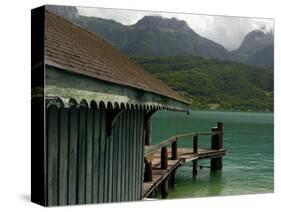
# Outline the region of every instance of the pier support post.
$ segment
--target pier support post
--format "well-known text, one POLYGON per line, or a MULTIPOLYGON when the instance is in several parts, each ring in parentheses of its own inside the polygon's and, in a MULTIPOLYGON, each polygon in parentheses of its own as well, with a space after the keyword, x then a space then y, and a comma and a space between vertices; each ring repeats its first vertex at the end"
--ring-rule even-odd
POLYGON ((196 153, 194 154, 198 153, 198 135, 195 135, 193 138, 193 153, 196 153))
POLYGON ((172 153, 171 152, 172 156, 171 159, 173 160, 177 160, 177 139, 172 143, 171 147, 171 151, 172 153))
POLYGON ((196 177, 198 172, 198 160, 194 160, 192 161, 193 165, 193 177, 196 177))
POLYGON ((148 182, 152 181, 152 163, 151 161, 147 161, 145 158, 145 163, 144 178, 144 182, 148 182))
MULTIPOLYGON (((211 149, 216 150, 222 149, 223 147, 223 124, 222 122, 218 122, 217 125, 217 127, 213 127, 212 130, 212 132, 221 132, 220 134, 212 135, 211 148, 211 149)), ((216 158, 212 158, 211 161, 211 171, 221 170, 222 168, 222 157, 218 157, 216 158)))
POLYGON ((161 184, 161 195, 163 199, 166 199, 168 195, 168 179, 166 178, 161 184))
POLYGON ((169 186, 172 188, 174 188, 176 180, 176 170, 173 170, 170 175, 169 180, 169 186))
POLYGON ((161 150, 161 169, 167 169, 168 167, 168 153, 166 145, 165 147, 162 147, 161 150))

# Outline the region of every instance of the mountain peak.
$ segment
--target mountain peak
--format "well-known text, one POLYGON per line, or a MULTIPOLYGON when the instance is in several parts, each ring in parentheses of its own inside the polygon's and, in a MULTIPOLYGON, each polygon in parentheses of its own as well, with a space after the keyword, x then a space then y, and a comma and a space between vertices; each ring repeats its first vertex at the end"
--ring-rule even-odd
POLYGON ((243 46, 243 43, 249 43, 262 40, 261 41, 260 43, 265 43, 267 45, 273 42, 273 37, 274 37, 272 29, 269 28, 265 26, 261 26, 261 27, 250 32, 245 36, 244 40, 241 45, 243 46))
POLYGON ((238 49, 234 51, 237 58, 236 59, 243 63, 254 64, 260 67, 273 67, 273 56, 274 36, 272 30, 270 31, 264 27, 261 27, 250 32, 246 35, 239 48, 238 49))
POLYGON ((156 27, 172 29, 176 30, 181 29, 190 29, 188 25, 185 21, 181 20, 179 20, 176 18, 165 18, 161 16, 144 16, 143 18, 138 21, 135 25, 137 26, 152 27, 156 27))
POLYGON ((268 31, 263 27, 258 29, 257 29, 250 32, 246 35, 240 47, 240 49, 247 48, 248 45, 253 46, 260 46, 259 49, 260 49, 268 45, 273 43, 273 33, 268 31))
POLYGON ((256 31, 261 32, 265 34, 269 34, 272 35, 273 33, 273 31, 271 27, 264 25, 261 26, 257 29, 253 31, 256 31))

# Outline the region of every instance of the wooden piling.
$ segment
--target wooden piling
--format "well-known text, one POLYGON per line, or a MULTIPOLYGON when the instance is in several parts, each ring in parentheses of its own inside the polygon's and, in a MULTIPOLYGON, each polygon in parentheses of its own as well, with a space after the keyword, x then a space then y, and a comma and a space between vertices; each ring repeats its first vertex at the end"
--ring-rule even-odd
MULTIPOLYGON (((178 159, 177 150, 177 138, 171 145, 171 158, 172 160, 176 160, 178 159)), ((169 186, 172 188, 174 188, 176 180, 176 170, 173 170, 170 175, 169 180, 169 186)))
POLYGON ((171 150, 172 154, 171 152, 172 156, 171 159, 174 160, 178 159, 177 158, 177 140, 176 140, 172 143, 171 148, 171 150))
POLYGON ((176 170, 173 170, 170 175, 169 182, 169 186, 173 188, 174 188, 176 181, 176 170))
POLYGON ((168 181, 166 178, 161 184, 161 195, 163 199, 166 199, 168 195, 168 181))
POLYGON ((198 170, 198 160, 194 160, 192 161, 193 165, 193 176, 197 176, 198 170))
POLYGON ((198 153, 198 135, 195 135, 193 138, 193 153, 198 153))
POLYGON ((145 165, 144 178, 144 182, 148 182, 152 181, 152 163, 151 161, 147 161, 145 158, 145 165))
MULTIPOLYGON (((222 122, 218 122, 216 127, 214 127, 212 128, 212 132, 221 132, 220 134, 212 135, 211 145, 211 149, 214 150, 219 150, 223 148, 223 124, 222 122)), ((222 168, 222 157, 211 158, 211 171, 215 171, 223 169, 222 168)))
POLYGON ((161 169, 167 169, 168 167, 168 153, 166 145, 165 147, 162 147, 161 150, 161 169))

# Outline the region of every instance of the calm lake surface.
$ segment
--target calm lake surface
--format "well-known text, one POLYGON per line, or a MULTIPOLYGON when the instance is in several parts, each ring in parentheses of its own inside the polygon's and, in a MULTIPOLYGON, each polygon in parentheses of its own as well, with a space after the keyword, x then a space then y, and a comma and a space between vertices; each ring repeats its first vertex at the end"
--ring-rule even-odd
MULTIPOLYGON (((153 143, 156 143, 166 138, 182 133, 198 131, 209 131, 211 127, 216 125, 216 122, 220 121, 224 122, 225 133, 224 136, 224 147, 227 151, 223 161, 223 171, 211 174, 209 168, 198 169, 198 174, 197 179, 193 179, 192 172, 191 163, 181 166, 177 171, 175 188, 169 190, 168 198, 199 197, 209 196, 230 195, 264 193, 273 192, 274 187, 273 180, 274 169, 273 154, 274 145, 273 138, 273 113, 232 112, 208 111, 191 111, 188 117, 186 113, 161 111, 153 115, 153 136, 152 134, 153 143)), ((210 137, 199 137, 199 147, 210 147, 210 137)), ((192 146, 192 140, 189 138, 178 141, 178 146, 192 146)), ((197 164, 209 166, 210 160, 201 160, 197 164)))

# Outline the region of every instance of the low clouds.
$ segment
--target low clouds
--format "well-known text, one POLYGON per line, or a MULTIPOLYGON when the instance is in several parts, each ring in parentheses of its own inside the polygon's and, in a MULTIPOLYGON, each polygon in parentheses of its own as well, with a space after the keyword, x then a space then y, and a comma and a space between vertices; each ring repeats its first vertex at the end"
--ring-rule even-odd
POLYGON ((197 15, 197 17, 187 17, 185 21, 190 21, 190 26, 197 32, 201 35, 222 45, 229 50, 233 50, 238 48, 246 34, 251 31, 257 29, 264 27, 268 30, 271 30, 273 27, 273 20, 269 19, 258 19, 237 17, 219 16, 203 16, 202 19, 197 15))
POLYGON ((107 19, 111 19, 116 21, 125 25, 129 25, 134 24, 140 19, 144 16, 152 15, 165 17, 170 18, 174 17, 180 20, 185 20, 190 27, 196 32, 202 36, 209 39, 214 41, 222 45, 229 50, 234 50, 238 48, 246 34, 251 31, 259 28, 264 27, 268 30, 273 30, 273 19, 247 18, 241 17, 219 16, 204 15, 188 14, 180 14, 174 13, 158 12, 138 11, 132 10, 110 9, 98 8, 78 7, 79 14, 86 16, 93 16, 102 18, 107 19))

